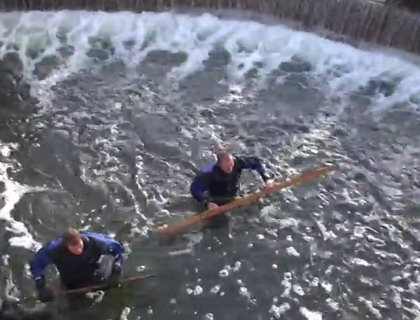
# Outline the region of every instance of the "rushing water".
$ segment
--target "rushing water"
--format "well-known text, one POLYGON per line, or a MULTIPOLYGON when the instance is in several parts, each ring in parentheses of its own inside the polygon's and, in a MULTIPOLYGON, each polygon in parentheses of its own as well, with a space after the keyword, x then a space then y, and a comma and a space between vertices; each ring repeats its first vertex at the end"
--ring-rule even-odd
MULTIPOLYGON (((39 100, 38 110, 23 121, 16 121, 1 129, 8 138, 1 146, 0 174, 5 184, 1 213, 1 248, 3 272, 11 269, 22 299, 31 302, 34 287, 27 268, 27 261, 41 244, 72 226, 106 232, 122 240, 130 251, 125 273, 131 275, 142 269, 158 271, 157 277, 94 296, 87 307, 78 311, 77 319, 214 319, 413 319, 420 311, 420 245, 418 231, 420 204, 419 156, 420 152, 420 68, 398 57, 386 55, 377 50, 366 52, 307 33, 294 31, 282 26, 267 26, 249 21, 222 20, 208 14, 196 16, 122 12, 118 13, 56 11, 0 14, 0 57, 18 56, 22 64, 22 78, 31 85, 31 94, 39 100), (196 168, 213 159, 212 150, 219 141, 227 141, 234 152, 262 157, 271 173, 281 179, 324 163, 335 163, 340 170, 317 181, 283 191, 246 208, 232 212, 230 226, 219 230, 201 231, 196 228, 170 240, 160 238, 152 224, 175 221, 198 209, 187 192, 196 168)), ((256 190, 260 185, 259 177, 247 172, 242 179, 245 191, 256 190)), ((50 306, 67 313, 61 299, 50 306)))

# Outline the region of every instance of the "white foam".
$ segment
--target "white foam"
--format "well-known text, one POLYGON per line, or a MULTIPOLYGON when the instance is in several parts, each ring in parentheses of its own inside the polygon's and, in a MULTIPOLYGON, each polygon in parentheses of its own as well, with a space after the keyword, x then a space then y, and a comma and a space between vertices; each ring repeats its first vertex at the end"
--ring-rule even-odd
POLYGON ((239 293, 240 295, 245 297, 250 298, 250 293, 246 287, 243 286, 239 288, 239 293))
POLYGON ((353 233, 353 234, 355 238, 359 238, 360 239, 364 237, 364 234, 366 230, 365 227, 357 226, 355 226, 353 233))
POLYGON ((312 281, 310 282, 310 286, 315 287, 317 287, 319 284, 319 278, 315 277, 314 277, 312 281))
POLYGON ((219 271, 219 276, 222 277, 228 277, 229 275, 229 271, 227 269, 223 269, 219 271))
POLYGON ((316 222, 321 233, 325 241, 327 239, 331 239, 333 240, 337 238, 333 231, 327 231, 326 227, 319 221, 316 222))
POLYGON ((409 299, 409 300, 413 305, 415 312, 420 315, 420 302, 417 301, 413 299, 409 299))
POLYGON ((8 145, 4 145, 0 146, 0 154, 5 158, 6 158, 10 157, 12 150, 17 148, 17 145, 15 144, 10 144, 8 145))
POLYGON ((297 228, 299 224, 299 220, 298 220, 294 218, 289 218, 285 219, 281 219, 277 220, 278 225, 279 223, 280 229, 289 227, 293 227, 297 228))
POLYGON ((269 311, 269 313, 273 315, 276 319, 280 319, 282 315, 283 314, 289 310, 291 308, 289 304, 288 303, 284 303, 280 306, 272 305, 269 311))
MULTIPOLYGON (((36 250, 40 248, 41 244, 35 241, 27 228, 23 222, 17 221, 11 216, 11 212, 24 194, 32 189, 28 187, 20 184, 8 178, 7 170, 13 166, 10 164, 0 163, 0 180, 5 183, 5 190, 1 196, 4 198, 4 205, 0 210, 0 219, 8 221, 7 230, 15 234, 16 236, 10 238, 9 242, 11 246, 21 247, 32 250, 36 250)), ((12 150, 17 148, 17 145, 7 144, 1 144, 0 151, 3 157, 9 157, 12 150)))
POLYGON ((381 247, 386 246, 386 242, 383 240, 373 236, 374 235, 367 235, 367 240, 369 240, 371 242, 375 242, 377 247, 381 247))
POLYGON ((236 261, 233 268, 231 269, 235 272, 239 271, 241 267, 241 263, 240 261, 236 261))
POLYGON ((335 301, 330 298, 327 298, 326 301, 328 306, 334 311, 338 311, 340 308, 339 303, 335 301))
POLYGON ((354 264, 361 266, 370 266, 372 265, 365 260, 360 258, 352 258, 351 261, 354 264))
POLYGON ((334 267, 333 265, 330 265, 325 272, 326 275, 330 275, 331 274, 334 267))
POLYGON ((305 294, 305 293, 301 286, 299 285, 293 285, 292 288, 293 286, 293 291, 300 296, 304 296, 305 294))
POLYGON ((297 250, 293 247, 288 247, 286 250, 286 253, 287 251, 288 255, 298 257, 300 257, 300 255, 297 250))
MULTIPOLYGON (((378 94, 373 99, 378 110, 386 109, 400 102, 404 102, 413 107, 420 106, 420 67, 399 58, 375 52, 362 51, 346 44, 334 42, 307 32, 296 31, 281 25, 273 25, 269 26, 250 21, 223 20, 213 15, 205 14, 194 16, 168 13, 151 13, 115 12, 60 11, 48 12, 0 13, 0 41, 4 43, 0 50, 0 58, 9 51, 13 44, 18 44, 18 53, 23 62, 25 78, 31 79, 35 64, 48 55, 55 54, 62 45, 59 38, 66 38, 66 45, 74 47, 74 53, 62 61, 63 68, 71 73, 93 65, 96 61, 86 55, 93 46, 91 39, 100 39, 114 49, 113 59, 123 61, 130 67, 140 64, 151 50, 166 50, 170 52, 184 52, 188 55, 185 62, 169 71, 168 78, 181 79, 203 68, 203 63, 209 56, 210 51, 217 46, 227 50, 232 55, 226 70, 234 83, 240 82, 248 71, 258 64, 263 65, 257 71, 261 79, 274 70, 283 62, 290 61, 292 57, 297 57, 311 64, 312 68, 311 74, 330 86, 330 91, 344 97, 366 85, 373 79, 378 79, 395 85, 395 91, 388 97, 378 94), (39 56, 32 59, 26 54, 30 51, 37 51, 39 56)), ((307 150, 316 154, 316 147, 307 150)), ((66 72, 58 72, 66 77, 66 72)))
POLYGON ((359 297, 359 301, 364 303, 368 309, 376 318, 381 319, 382 317, 382 316, 379 310, 373 306, 373 305, 372 301, 366 299, 362 297, 359 297))
POLYGON ((214 315, 212 313, 208 313, 204 315, 204 320, 214 320, 214 315))
POLYGON ((394 290, 393 293, 393 297, 392 299, 395 304, 395 305, 397 308, 401 308, 402 305, 402 301, 400 293, 396 290, 394 290))
POLYGON ((196 285, 196 287, 194 289, 194 295, 200 295, 203 291, 202 287, 198 285, 196 285))
POLYGON ((327 293, 330 293, 332 289, 332 285, 326 281, 322 281, 321 285, 327 293))
POLYGON ((127 317, 131 311, 132 310, 128 307, 125 307, 122 311, 120 316, 120 320, 127 320, 127 317))
POLYGON ((290 295, 291 290, 292 286, 291 281, 290 283, 291 278, 291 274, 289 272, 285 272, 287 273, 284 273, 284 277, 281 283, 285 288, 283 294, 282 292, 281 297, 289 297, 290 295))
POLYGON ((211 293, 216 294, 220 291, 221 287, 220 285, 217 285, 213 286, 210 290, 211 293))
POLYGON ((176 256, 180 255, 189 254, 193 251, 192 250, 191 248, 187 248, 185 249, 174 251, 169 252, 168 255, 172 256, 176 256))
POLYGON ((300 307, 300 311, 303 316, 304 316, 309 320, 322 320, 322 314, 320 312, 312 311, 311 311, 304 307, 300 307))

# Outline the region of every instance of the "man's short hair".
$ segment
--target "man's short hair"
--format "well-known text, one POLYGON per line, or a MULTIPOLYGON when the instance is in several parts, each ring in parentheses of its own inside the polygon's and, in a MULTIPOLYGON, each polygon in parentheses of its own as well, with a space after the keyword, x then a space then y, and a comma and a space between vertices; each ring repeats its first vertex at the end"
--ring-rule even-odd
POLYGON ((217 156, 217 163, 219 163, 228 157, 230 157, 232 154, 229 152, 225 151, 221 151, 219 152, 218 152, 216 156, 217 156))
POLYGON ((79 244, 82 238, 80 234, 77 230, 73 228, 69 228, 63 235, 63 240, 66 245, 74 246, 79 244))

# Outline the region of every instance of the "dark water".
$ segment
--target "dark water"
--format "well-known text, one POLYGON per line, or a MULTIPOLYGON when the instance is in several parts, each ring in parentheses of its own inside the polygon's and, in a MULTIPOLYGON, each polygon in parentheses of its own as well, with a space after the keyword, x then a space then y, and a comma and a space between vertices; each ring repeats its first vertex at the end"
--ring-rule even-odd
MULTIPOLYGON (((195 27, 179 24, 173 34, 169 26, 161 33, 148 25, 156 34, 143 44, 150 52, 141 63, 133 65, 117 57, 118 46, 112 41, 111 59, 100 59, 108 49, 86 50, 80 57, 94 56, 85 70, 78 70, 50 87, 48 80, 54 76, 48 70, 45 82, 34 82, 32 94, 40 100, 39 111, 2 129, 6 140, 18 143, 16 150, 4 160, 14 163, 9 180, 28 187, 2 225, 2 238, 3 272, 11 270, 22 299, 32 304, 33 284, 24 265, 33 254, 35 242, 43 243, 71 226, 105 232, 123 241, 130 251, 124 273, 131 275, 143 269, 158 271, 157 277, 109 291, 96 303, 89 299, 84 309, 68 311, 62 297, 50 306, 73 319, 117 319, 129 309, 128 319, 413 319, 420 310, 418 295, 420 258, 418 234, 420 181, 419 176, 419 69, 392 58, 368 54, 329 42, 319 43, 309 34, 280 35, 286 44, 277 48, 273 30, 233 25, 222 42, 203 47, 199 37, 208 37, 198 19, 195 27), (337 164, 339 171, 317 181, 285 190, 244 209, 232 211, 230 226, 206 232, 196 228, 171 239, 163 239, 152 227, 154 223, 175 221, 198 209, 188 195, 189 184, 197 167, 213 159, 211 152, 218 141, 227 141, 235 152, 262 157, 270 172, 280 179, 325 163, 337 164), (16 225, 18 220, 28 229, 20 232, 6 230, 16 225), (172 69, 190 60, 191 69, 172 69), (17 234, 34 237, 24 238, 9 245, 17 234), (204 55, 203 68, 195 68, 204 55), (259 36, 262 48, 253 44, 259 36)), ((256 190, 260 185, 259 177, 247 172, 243 177, 244 191, 256 190)))

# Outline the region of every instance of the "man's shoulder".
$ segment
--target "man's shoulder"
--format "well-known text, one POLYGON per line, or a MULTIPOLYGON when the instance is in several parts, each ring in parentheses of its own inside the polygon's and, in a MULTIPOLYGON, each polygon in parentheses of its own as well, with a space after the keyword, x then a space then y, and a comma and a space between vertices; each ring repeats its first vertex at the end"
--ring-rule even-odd
POLYGON ((207 163, 200 167, 200 173, 205 174, 212 173, 214 169, 216 164, 214 163, 207 163))
POLYGON ((244 164, 246 163, 250 163, 261 162, 261 158, 255 155, 236 155, 235 158, 235 160, 239 162, 244 164))
POLYGON ((91 231, 84 231, 79 233, 83 236, 84 236, 89 239, 89 241, 96 243, 107 244, 115 242, 119 242, 119 241, 108 235, 104 233, 97 232, 91 231))
POLYGON ((241 166, 245 165, 247 157, 243 155, 240 155, 234 154, 235 163, 237 166, 241 166))
POLYGON ((206 178, 212 175, 213 175, 216 164, 214 163, 208 163, 203 165, 199 168, 199 169, 196 175, 196 179, 201 179, 206 178))
POLYGON ((112 239, 107 235, 103 233, 92 231, 83 231, 79 233, 90 240, 108 240, 112 239))
POLYGON ((51 240, 44 245, 43 249, 46 249, 46 251, 52 251, 57 249, 62 245, 63 241, 62 237, 58 237, 56 238, 51 240))
POLYGON ((53 239, 48 242, 38 251, 38 255, 37 255, 39 258, 42 257, 54 260, 60 255, 61 250, 63 247, 63 242, 61 237, 56 237, 58 238, 53 239))

